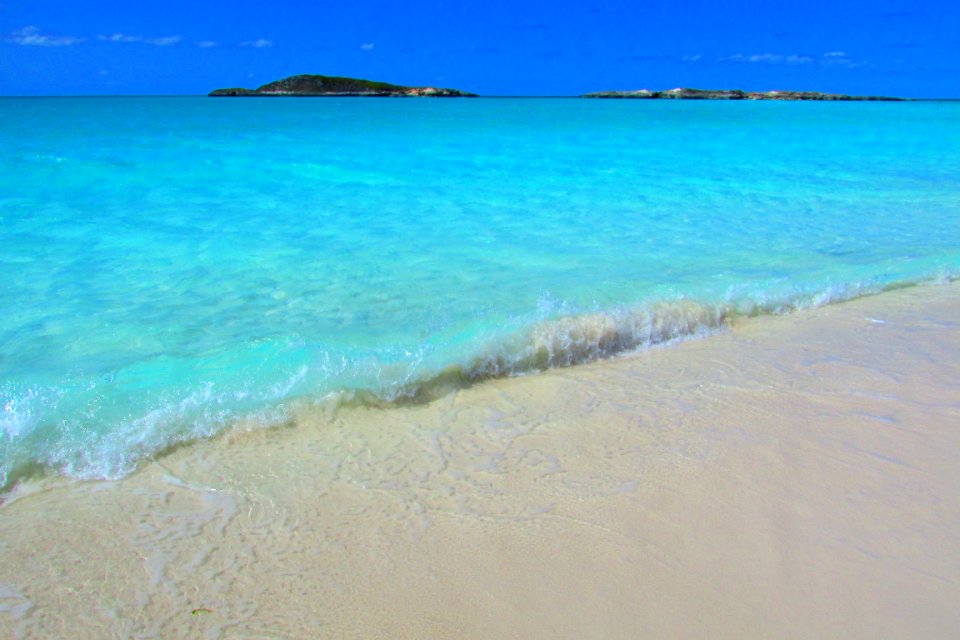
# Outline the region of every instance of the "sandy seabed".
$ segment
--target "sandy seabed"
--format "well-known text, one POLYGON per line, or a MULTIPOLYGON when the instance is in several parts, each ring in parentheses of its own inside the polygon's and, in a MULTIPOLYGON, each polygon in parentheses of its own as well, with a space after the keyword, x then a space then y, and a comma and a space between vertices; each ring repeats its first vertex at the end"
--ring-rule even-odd
POLYGON ((289 427, 243 430, 173 451, 119 482, 44 481, 23 488, 0 508, 0 636, 24 638, 949 638, 960 630, 960 284, 911 288, 787 316, 742 321, 723 334, 588 365, 477 385, 425 405, 386 409, 304 409, 289 427))

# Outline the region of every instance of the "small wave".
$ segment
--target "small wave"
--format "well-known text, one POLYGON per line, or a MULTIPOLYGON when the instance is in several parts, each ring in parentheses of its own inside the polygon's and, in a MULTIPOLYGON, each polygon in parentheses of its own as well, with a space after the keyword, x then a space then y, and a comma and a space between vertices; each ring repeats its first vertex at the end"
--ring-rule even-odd
POLYGON ((714 333, 721 328, 729 311, 726 305, 705 304, 687 300, 678 300, 636 309, 622 309, 571 316, 541 321, 515 333, 496 337, 486 342, 475 355, 409 382, 372 394, 352 395, 353 399, 379 405, 430 401, 452 391, 489 379, 524 374, 589 362, 652 346, 714 333))
POLYGON ((538 322, 522 330, 488 339, 475 355, 431 371, 424 371, 408 380, 378 389, 350 389, 331 392, 321 402, 328 408, 363 405, 384 408, 390 406, 430 402, 451 392, 491 379, 531 373, 594 361, 652 346, 715 333, 722 327, 727 313, 726 305, 701 304, 693 301, 676 301, 633 310, 617 310, 570 316, 538 322))
POLYGON ((474 355, 432 371, 423 371, 407 380, 378 389, 341 389, 326 395, 320 402, 329 409, 344 406, 364 405, 384 408, 394 405, 430 402, 451 392, 486 380, 538 372, 595 361, 659 345, 716 334, 730 321, 738 317, 780 315, 842 302, 870 295, 925 284, 944 284, 955 280, 954 275, 944 272, 927 279, 845 284, 778 295, 743 296, 731 290, 723 302, 710 303, 684 299, 649 304, 634 308, 622 308, 590 313, 569 315, 537 322, 525 328, 496 336, 486 341, 474 355))
POLYGON ((211 382, 164 401, 141 415, 130 415, 120 422, 66 431, 50 421, 69 394, 61 388, 0 388, 0 493, 9 490, 20 480, 49 473, 83 479, 118 478, 130 473, 143 461, 199 439, 210 438, 229 429, 267 427, 289 421, 303 402, 333 411, 340 407, 361 405, 379 408, 426 402, 489 379, 526 374, 599 360, 638 350, 717 333, 735 317, 788 313, 918 284, 951 282, 955 274, 941 273, 925 280, 848 284, 768 296, 732 290, 719 303, 682 299, 552 317, 517 323, 465 339, 445 351, 409 353, 394 363, 368 357, 334 368, 325 359, 316 365, 323 375, 301 363, 276 384, 252 389, 248 380, 243 389, 213 388, 211 382))

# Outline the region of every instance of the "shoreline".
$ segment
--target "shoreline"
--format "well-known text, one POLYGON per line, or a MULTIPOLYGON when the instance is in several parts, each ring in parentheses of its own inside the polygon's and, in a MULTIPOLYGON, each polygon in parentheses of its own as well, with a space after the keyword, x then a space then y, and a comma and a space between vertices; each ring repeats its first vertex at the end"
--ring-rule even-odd
MULTIPOLYGON (((97 449, 86 451, 68 450, 44 461, 35 454, 31 459, 22 459, 0 474, 0 505, 18 496, 18 486, 59 475, 76 480, 118 480, 134 472, 147 461, 164 456, 169 452, 211 438, 219 438, 237 428, 245 430, 282 426, 296 420, 297 415, 323 410, 327 414, 338 410, 359 407, 387 410, 397 406, 420 405, 492 380, 531 375, 615 358, 628 357, 646 349, 660 348, 721 333, 743 321, 759 317, 790 314, 907 288, 948 284, 954 281, 953 273, 943 273, 938 276, 878 283, 832 286, 755 299, 707 301, 681 297, 650 300, 633 305, 617 305, 516 323, 510 330, 494 330, 462 354, 415 369, 407 367, 405 375, 396 374, 376 385, 334 388, 319 396, 307 392, 216 421, 196 423, 181 415, 178 423, 194 428, 151 433, 150 429, 126 434, 127 448, 116 452, 97 449)), ((164 412, 170 408, 161 404, 152 411, 164 412)), ((127 425, 111 425, 123 429, 135 421, 128 419, 127 425)))
POLYGON ((244 635, 358 637, 636 637, 638 632, 655 637, 945 637, 960 621, 960 474, 953 460, 960 445, 960 284, 905 288, 782 316, 740 319, 725 333, 606 360, 524 376, 488 380, 426 404, 377 408, 304 409, 288 427, 235 432, 182 447, 115 482, 46 481, 0 508, 0 537, 7 559, 0 571, 0 628, 13 637, 72 635, 76 637, 236 637, 244 635))

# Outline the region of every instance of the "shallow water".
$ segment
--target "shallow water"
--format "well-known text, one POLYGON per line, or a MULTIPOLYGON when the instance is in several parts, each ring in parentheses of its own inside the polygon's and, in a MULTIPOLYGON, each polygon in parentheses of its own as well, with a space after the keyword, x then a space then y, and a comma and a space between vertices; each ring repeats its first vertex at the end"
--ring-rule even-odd
POLYGON ((342 407, 330 413, 302 406, 290 428, 239 430, 171 452, 117 481, 80 482, 51 479, 20 484, 0 510, 0 636, 93 638, 380 637, 385 629, 395 638, 637 638, 637 628, 657 638, 945 638, 960 624, 960 466, 960 284, 905 289, 786 316, 740 319, 724 334, 543 374, 488 381, 428 403, 390 408, 342 407))
POLYGON ((960 105, 953 103, 760 103, 532 100, 209 100, 201 98, 53 98, 0 100, 0 346, 0 486, 38 467, 78 477, 118 477, 158 449, 218 432, 242 418, 270 424, 288 418, 297 403, 343 398, 382 402, 433 396, 478 378, 566 365, 656 343, 717 331, 730 315, 776 312, 853 297, 892 286, 953 278, 960 269, 960 105))

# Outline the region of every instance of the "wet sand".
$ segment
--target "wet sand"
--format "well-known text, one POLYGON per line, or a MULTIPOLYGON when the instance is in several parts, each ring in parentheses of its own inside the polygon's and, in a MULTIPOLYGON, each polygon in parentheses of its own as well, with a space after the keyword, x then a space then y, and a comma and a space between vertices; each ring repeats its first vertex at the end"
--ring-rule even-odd
POLYGON ((783 317, 745 320, 721 335, 583 366, 481 384, 425 405, 388 409, 304 409, 288 427, 242 431, 173 451, 120 482, 37 482, 0 508, 0 633, 7 637, 136 638, 639 638, 946 638, 960 625, 960 285, 907 289, 783 317))

